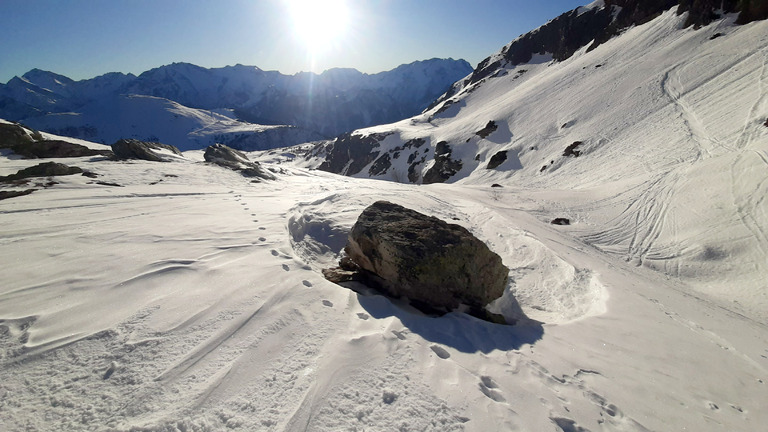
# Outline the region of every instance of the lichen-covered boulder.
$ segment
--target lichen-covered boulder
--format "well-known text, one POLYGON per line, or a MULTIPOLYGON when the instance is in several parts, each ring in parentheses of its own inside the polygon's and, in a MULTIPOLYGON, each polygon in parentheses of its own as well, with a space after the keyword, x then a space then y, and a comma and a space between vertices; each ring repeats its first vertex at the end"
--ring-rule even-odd
POLYGON ((503 265, 500 257, 464 228, 386 201, 378 201, 364 210, 351 230, 345 250, 349 260, 358 266, 365 282, 393 297, 406 297, 412 302, 437 311, 451 311, 464 304, 475 310, 481 310, 489 303, 502 296, 506 287, 509 270, 503 265))
POLYGON ((117 159, 138 159, 159 162, 166 162, 172 159, 171 154, 182 157, 182 153, 175 146, 154 142, 146 142, 134 139, 121 139, 114 143, 111 147, 114 154, 117 159))
POLYGON ((215 144, 206 148, 204 157, 207 162, 216 164, 239 172, 247 177, 252 177, 265 180, 274 180, 277 178, 274 175, 262 168, 261 164, 257 162, 249 160, 246 155, 239 151, 222 144, 215 144))

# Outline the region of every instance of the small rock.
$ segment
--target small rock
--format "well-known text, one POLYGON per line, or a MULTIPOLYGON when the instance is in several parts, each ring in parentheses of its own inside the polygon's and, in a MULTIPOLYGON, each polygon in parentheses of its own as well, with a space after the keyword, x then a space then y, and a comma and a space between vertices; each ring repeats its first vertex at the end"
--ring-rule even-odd
POLYGON ((558 217, 560 218, 556 218, 551 221, 551 224, 556 225, 570 225, 570 221, 568 218, 558 217))
POLYGON ((84 171, 78 167, 71 167, 64 164, 53 162, 46 162, 27 168, 20 170, 15 174, 4 177, 0 177, 0 181, 5 182, 28 178, 35 177, 62 176, 67 175, 78 174, 84 171))

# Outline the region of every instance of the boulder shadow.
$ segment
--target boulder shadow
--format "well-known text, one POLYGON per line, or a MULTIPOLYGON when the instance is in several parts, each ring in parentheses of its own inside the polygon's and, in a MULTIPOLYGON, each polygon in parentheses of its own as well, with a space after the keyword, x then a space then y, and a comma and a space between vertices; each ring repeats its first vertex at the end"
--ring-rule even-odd
POLYGON ((359 303, 371 317, 379 319, 394 317, 401 321, 409 331, 420 336, 428 341, 450 347, 465 353, 489 353, 495 350, 507 351, 520 349, 524 345, 531 345, 543 338, 544 328, 540 322, 528 319, 521 320, 515 325, 496 324, 459 312, 451 312, 441 316, 430 316, 416 309, 405 301, 387 297, 357 282, 344 282, 340 285, 356 292, 359 303))

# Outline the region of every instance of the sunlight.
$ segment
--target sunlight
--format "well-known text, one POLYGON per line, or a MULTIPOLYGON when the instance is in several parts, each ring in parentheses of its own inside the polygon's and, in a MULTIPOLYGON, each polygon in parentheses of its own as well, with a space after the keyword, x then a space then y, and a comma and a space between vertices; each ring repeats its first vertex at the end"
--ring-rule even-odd
POLYGON ((339 41, 346 31, 348 23, 348 10, 344 0, 288 0, 288 5, 293 21, 294 33, 313 55, 330 49, 339 41))

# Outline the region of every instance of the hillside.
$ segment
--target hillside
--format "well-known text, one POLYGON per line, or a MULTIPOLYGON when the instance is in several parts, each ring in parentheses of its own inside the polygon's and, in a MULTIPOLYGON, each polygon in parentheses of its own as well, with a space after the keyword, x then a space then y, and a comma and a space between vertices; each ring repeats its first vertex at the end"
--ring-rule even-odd
POLYGON ((768 23, 761 21, 743 25, 733 24, 737 17, 734 13, 698 29, 684 26, 688 16, 671 9, 654 20, 633 28, 589 51, 584 47, 563 61, 553 61, 553 53, 538 54, 525 64, 497 62, 498 68, 486 78, 459 83, 454 94, 421 115, 395 124, 360 130, 313 149, 301 165, 347 175, 417 183, 442 182, 490 186, 494 182, 506 187, 572 191, 569 199, 558 203, 562 213, 576 222, 570 230, 586 243, 633 263, 655 269, 691 284, 697 291, 734 303, 739 309, 768 318, 765 278, 768 204, 761 198, 766 193, 765 170, 768 159, 768 102, 765 70, 768 23), (747 271, 733 271, 748 262, 747 271))

